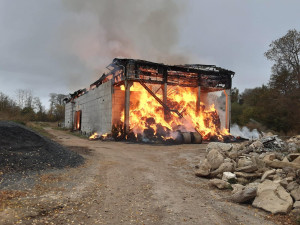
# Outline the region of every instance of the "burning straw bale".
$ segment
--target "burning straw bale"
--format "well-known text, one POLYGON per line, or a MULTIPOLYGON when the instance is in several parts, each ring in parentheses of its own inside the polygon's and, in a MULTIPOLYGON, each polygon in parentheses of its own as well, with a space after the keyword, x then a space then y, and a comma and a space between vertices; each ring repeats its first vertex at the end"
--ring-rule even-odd
POLYGON ((300 154, 295 148, 300 148, 299 136, 293 137, 286 141, 282 140, 275 135, 266 135, 255 141, 249 141, 237 144, 219 143, 212 142, 207 145, 207 155, 205 160, 201 162, 195 174, 200 177, 213 178, 210 183, 224 184, 220 186, 216 185, 215 186, 222 189, 231 184, 233 190, 231 196, 228 196, 228 199, 237 203, 251 203, 255 207, 261 208, 272 213, 288 213, 294 208, 294 212, 299 205, 300 197, 300 154))

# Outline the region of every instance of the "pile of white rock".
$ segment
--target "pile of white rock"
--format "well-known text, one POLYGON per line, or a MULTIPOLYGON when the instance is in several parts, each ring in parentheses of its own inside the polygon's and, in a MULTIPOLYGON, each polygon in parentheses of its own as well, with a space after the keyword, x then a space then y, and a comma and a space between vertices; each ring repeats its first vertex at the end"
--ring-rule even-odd
POLYGON ((205 160, 202 161, 195 172, 196 176, 209 178, 211 185, 221 189, 232 189, 231 195, 227 198, 238 203, 250 203, 255 207, 263 209, 274 214, 279 213, 289 213, 293 208, 300 211, 300 135, 293 137, 284 142, 275 135, 267 134, 258 140, 232 144, 227 143, 213 142, 209 143, 206 150, 207 152, 205 160))

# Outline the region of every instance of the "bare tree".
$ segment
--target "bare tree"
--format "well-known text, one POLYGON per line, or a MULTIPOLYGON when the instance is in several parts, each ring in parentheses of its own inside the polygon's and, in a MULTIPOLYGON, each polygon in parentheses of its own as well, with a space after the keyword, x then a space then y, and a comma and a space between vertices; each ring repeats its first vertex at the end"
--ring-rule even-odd
POLYGON ((17 98, 17 102, 18 106, 22 109, 26 107, 31 108, 32 108, 32 99, 33 101, 32 91, 28 89, 17 89, 16 94, 17 98))
POLYGON ((39 97, 34 97, 33 100, 33 109, 37 112, 43 112, 44 110, 44 108, 41 102, 39 97))
POLYGON ((64 101, 63 103, 64 98, 68 97, 66 96, 68 95, 54 93, 50 93, 50 108, 55 106, 56 105, 64 105, 64 101))
POLYGON ((60 94, 54 93, 50 93, 50 108, 48 114, 51 119, 51 120, 55 120, 57 121, 63 119, 64 115, 64 104, 63 99, 67 97, 67 95, 60 94))
POLYGON ((270 49, 266 52, 265 51, 265 56, 270 60, 275 61, 274 69, 275 68, 287 68, 297 76, 298 83, 300 84, 300 63, 299 59, 300 53, 300 34, 297 30, 293 29, 294 30, 289 30, 286 35, 274 41, 269 45, 270 49))

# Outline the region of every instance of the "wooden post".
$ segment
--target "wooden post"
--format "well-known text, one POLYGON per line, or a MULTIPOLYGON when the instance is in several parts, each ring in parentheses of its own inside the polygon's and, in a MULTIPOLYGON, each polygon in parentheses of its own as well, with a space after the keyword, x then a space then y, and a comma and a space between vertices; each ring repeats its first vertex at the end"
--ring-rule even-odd
POLYGON ((201 95, 201 88, 199 85, 197 88, 197 96, 196 109, 196 113, 198 117, 200 112, 201 99, 200 101, 201 95))
POLYGON ((132 82, 130 81, 125 80, 125 109, 124 118, 125 116, 124 121, 125 121, 124 125, 125 135, 128 134, 129 130, 129 124, 130 108, 130 87, 132 86, 132 82))
MULTIPOLYGON (((167 104, 167 85, 168 73, 167 68, 163 68, 163 80, 164 84, 162 85, 163 95, 163 102, 166 106, 167 104)), ((170 119, 170 112, 165 109, 164 110, 164 119, 165 121, 169 121, 170 119)))
MULTIPOLYGON (((167 104, 167 83, 165 83, 162 85, 163 95, 163 102, 166 106, 167 104)), ((167 122, 168 121, 170 116, 168 111, 165 109, 164 110, 164 118, 167 122)))
POLYGON ((231 89, 227 89, 222 91, 224 92, 226 98, 226 102, 225 113, 226 111, 225 118, 226 116, 225 121, 225 127, 228 131, 229 132, 230 132, 230 128, 231 116, 231 89))

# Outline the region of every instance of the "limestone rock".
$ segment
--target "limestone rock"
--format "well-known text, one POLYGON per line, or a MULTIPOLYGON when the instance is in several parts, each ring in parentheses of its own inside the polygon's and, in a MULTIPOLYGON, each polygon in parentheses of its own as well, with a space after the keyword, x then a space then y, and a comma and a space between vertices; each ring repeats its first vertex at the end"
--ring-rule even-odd
POLYGON ((219 168, 214 171, 211 172, 211 176, 215 176, 219 174, 223 174, 223 172, 232 172, 234 171, 234 167, 232 163, 230 162, 226 162, 222 163, 219 167, 219 168))
POLYGON ((238 151, 243 149, 245 147, 243 145, 238 143, 234 143, 233 145, 232 143, 232 147, 231 151, 238 151))
POLYGON ((287 179, 286 178, 280 181, 279 182, 280 185, 286 189, 287 189, 288 183, 287 179))
POLYGON ((231 186, 230 185, 228 182, 227 182, 223 180, 219 179, 213 179, 208 182, 213 186, 217 187, 219 189, 226 189, 231 186))
POLYGON ((293 215, 297 217, 300 215, 300 208, 295 208, 291 211, 291 215, 293 215))
POLYGON ((253 163, 257 166, 258 170, 263 171, 267 170, 266 168, 266 164, 263 160, 258 157, 260 156, 254 156, 250 159, 252 159, 253 163))
POLYGON ((262 174, 260 173, 250 173, 240 172, 236 172, 234 173, 238 176, 236 177, 242 177, 247 179, 251 179, 261 177, 262 174))
POLYGON ((240 177, 238 177, 237 180, 238 183, 244 185, 248 184, 249 182, 246 178, 240 177))
POLYGON ((226 158, 225 157, 224 162, 230 162, 233 161, 229 158, 226 158))
POLYGON ((295 163, 300 164, 300 157, 298 157, 291 162, 295 163))
POLYGON ((272 132, 270 132, 264 133, 263 131, 263 137, 270 137, 274 135, 272 132))
POLYGON ((265 172, 264 173, 261 178, 261 182, 262 182, 271 175, 273 175, 277 172, 276 171, 275 169, 271 169, 273 170, 269 170, 265 172))
POLYGON ((298 188, 299 186, 300 185, 296 182, 295 181, 291 182, 288 184, 286 189, 291 192, 293 190, 298 188))
POLYGON ((297 153, 298 151, 299 145, 298 145, 295 143, 288 143, 288 152, 293 153, 297 153))
POLYGON ((231 193, 234 194, 237 192, 241 191, 246 187, 240 184, 233 184, 231 185, 233 189, 231 193))
POLYGON ((203 177, 208 176, 210 174, 211 166, 208 162, 206 158, 202 163, 201 161, 201 163, 198 170, 195 173, 196 176, 203 177))
POLYGON ((252 187, 250 188, 258 188, 258 187, 260 183, 256 182, 253 182, 248 184, 245 186, 248 188, 252 187))
POLYGON ((300 185, 298 188, 294 189, 291 191, 291 196, 296 200, 294 201, 299 201, 300 199, 300 185))
POLYGON ((274 168, 282 168, 289 167, 297 169, 300 169, 300 164, 291 162, 274 161, 272 161, 266 160, 265 162, 267 166, 274 168))
POLYGON ((294 180, 293 177, 287 177, 285 178, 287 181, 287 183, 289 183, 293 181, 294 180))
POLYGON ((217 150, 216 149, 212 149, 212 151, 211 149, 207 155, 207 160, 213 170, 219 168, 219 166, 223 163, 224 159, 223 155, 217 150))
POLYGON ((222 180, 227 181, 231 179, 236 179, 236 175, 234 173, 228 172, 223 172, 222 180))
POLYGON ((288 158, 286 157, 284 157, 282 161, 283 162, 289 162, 288 158))
POLYGON ((206 150, 208 152, 209 152, 214 149, 224 151, 224 152, 229 151, 233 148, 233 145, 228 143, 215 142, 211 142, 207 145, 206 150))
POLYGON ((293 143, 300 144, 300 135, 297 135, 292 137, 288 140, 286 141, 289 143, 293 143))
POLYGON ((234 202, 239 203, 243 203, 251 200, 255 198, 256 196, 257 188, 253 187, 250 187, 246 188, 242 190, 237 192, 231 196, 231 200, 234 202))
POLYGON ((259 185, 257 191, 257 195, 252 205, 257 208, 261 208, 274 214, 279 213, 288 213, 291 209, 293 205, 293 201, 289 193, 286 192, 284 188, 277 183, 273 182, 269 180, 265 180, 264 182, 259 185))
POLYGON ((238 161, 237 166, 238 168, 241 167, 251 166, 253 163, 251 159, 247 158, 240 158, 238 161))
POLYGON ((250 166, 240 167, 236 168, 236 171, 239 172, 245 172, 249 173, 254 172, 258 170, 258 167, 255 165, 248 165, 250 166))
POLYGON ((227 153, 227 155, 228 157, 234 160, 239 156, 239 155, 237 150, 233 150, 227 153))
POLYGON ((300 207, 300 201, 295 201, 293 207, 299 209, 300 207))
POLYGON ((274 161, 272 160, 276 159, 276 155, 273 153, 269 154, 267 154, 264 158, 263 160, 266 161, 274 161))
POLYGON ((249 147, 254 148, 252 149, 256 149, 263 148, 264 147, 263 143, 261 141, 257 140, 258 141, 254 141, 249 147))
POLYGON ((281 161, 284 159, 284 155, 280 152, 274 152, 274 153, 276 157, 276 160, 277 158, 280 162, 281 161))
POLYGON ((276 183, 280 183, 280 182, 282 179, 282 177, 277 174, 273 175, 270 175, 274 177, 272 178, 273 180, 274 181, 278 182, 276 183))

